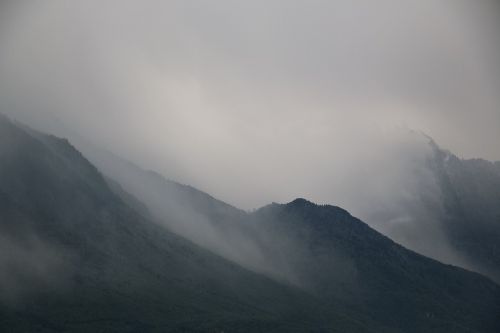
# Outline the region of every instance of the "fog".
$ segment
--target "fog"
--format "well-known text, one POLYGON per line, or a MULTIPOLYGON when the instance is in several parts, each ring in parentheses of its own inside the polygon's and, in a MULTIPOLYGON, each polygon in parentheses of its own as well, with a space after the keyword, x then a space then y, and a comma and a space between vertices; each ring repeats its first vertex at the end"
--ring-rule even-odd
POLYGON ((258 1, 249 3, 188 1, 112 1, 56 2, 6 2, 2 7, 0 72, 3 110, 29 122, 42 122, 53 131, 65 126, 142 165, 207 190, 228 201, 246 208, 257 207, 272 200, 284 201, 300 194, 324 202, 340 200, 333 190, 316 188, 343 171, 345 160, 369 161, 366 155, 386 148, 377 138, 396 126, 425 131, 443 145, 462 156, 500 159, 497 144, 500 140, 499 81, 498 11, 494 2, 418 1, 401 2, 386 0, 377 3, 342 1, 258 1))
MULTIPOLYGON (((499 8, 495 1, 428 0, 338 1, 154 1, 109 0, 108 1, 4 1, 0 6, 0 111, 39 129, 77 140, 81 138, 168 178, 195 186, 239 208, 253 209, 274 201, 283 203, 298 197, 341 206, 402 242, 414 224, 411 204, 421 187, 440 196, 431 176, 421 167, 429 154, 427 134, 459 156, 500 160, 500 73, 499 8)), ((407 245, 440 244, 439 256, 453 257, 431 218, 421 217, 427 223, 421 238, 410 238, 407 245)))
POLYGON ((79 146, 83 148, 83 152, 108 178, 110 182, 117 181, 121 189, 133 196, 123 197, 129 204, 137 198, 146 205, 139 212, 172 231, 215 253, 248 269, 304 288, 308 282, 302 267, 293 263, 299 261, 306 262, 307 258, 312 259, 311 254, 307 249, 307 245, 295 235, 293 230, 282 229, 278 232, 267 227, 265 223, 246 212, 230 206, 189 186, 179 184, 168 180, 154 172, 144 170, 132 163, 90 144, 79 142, 79 146))
POLYGON ((66 255, 59 253, 56 248, 46 243, 34 234, 26 233, 22 238, 10 236, 2 230, 0 237, 0 304, 6 304, 10 306, 17 306, 37 292, 48 290, 52 292, 63 289, 66 285, 67 271, 67 266, 64 260, 66 255))

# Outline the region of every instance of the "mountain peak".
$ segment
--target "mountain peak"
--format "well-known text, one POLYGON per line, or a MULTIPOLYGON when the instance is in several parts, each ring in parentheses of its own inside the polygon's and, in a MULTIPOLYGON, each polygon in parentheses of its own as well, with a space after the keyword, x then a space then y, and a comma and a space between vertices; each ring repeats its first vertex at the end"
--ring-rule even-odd
POLYGON ((316 204, 303 198, 297 198, 292 201, 286 204, 286 206, 316 206, 316 204))

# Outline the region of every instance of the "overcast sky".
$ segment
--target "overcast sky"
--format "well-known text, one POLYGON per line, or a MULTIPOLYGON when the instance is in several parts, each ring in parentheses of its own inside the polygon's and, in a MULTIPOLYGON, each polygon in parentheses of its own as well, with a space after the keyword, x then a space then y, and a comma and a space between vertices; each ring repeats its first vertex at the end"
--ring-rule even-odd
POLYGON ((57 133, 74 132, 147 168, 157 170, 169 178, 193 185, 242 208, 253 208, 272 201, 287 201, 299 196, 352 208, 367 185, 375 193, 409 180, 406 173, 425 155, 422 140, 407 130, 423 131, 460 156, 500 160, 500 11, 495 1, 429 0, 339 0, 165 1, 145 0, 25 1, 3 0, 0 5, 0 111, 33 125, 57 133))

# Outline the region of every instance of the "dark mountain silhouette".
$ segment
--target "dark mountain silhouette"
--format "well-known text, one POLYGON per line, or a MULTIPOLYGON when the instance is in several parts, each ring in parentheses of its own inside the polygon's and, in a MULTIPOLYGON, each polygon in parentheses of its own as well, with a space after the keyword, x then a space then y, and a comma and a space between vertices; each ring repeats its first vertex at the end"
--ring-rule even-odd
POLYGON ((405 249, 341 209, 333 206, 318 206, 303 199, 298 199, 286 205, 272 204, 252 213, 245 213, 190 187, 166 181, 156 174, 138 172, 136 176, 151 183, 140 191, 109 173, 107 178, 66 140, 38 133, 0 117, 0 234, 2 242, 0 261, 0 330, 7 332, 96 332, 163 332, 167 331, 290 332, 497 332, 500 325, 500 287, 481 275, 434 261, 405 249), (160 202, 149 202, 158 190, 169 194, 161 198, 165 209, 159 209, 160 202), (188 228, 199 228, 197 233, 188 228))
POLYGON ((497 296, 487 295, 488 290, 496 295, 498 287, 481 276, 453 266, 444 265, 406 249, 380 234, 341 208, 327 205, 318 206, 301 198, 285 205, 272 204, 256 212, 257 218, 269 228, 292 231, 297 239, 302 239, 310 253, 306 258, 298 258, 295 264, 301 273, 303 281, 307 281, 306 288, 322 299, 335 304, 341 303, 344 309, 348 309, 390 327, 406 332, 447 331, 458 331, 467 327, 475 327, 478 331, 499 329, 498 311, 500 304, 497 296), (465 326, 451 324, 460 322, 465 319, 465 326))

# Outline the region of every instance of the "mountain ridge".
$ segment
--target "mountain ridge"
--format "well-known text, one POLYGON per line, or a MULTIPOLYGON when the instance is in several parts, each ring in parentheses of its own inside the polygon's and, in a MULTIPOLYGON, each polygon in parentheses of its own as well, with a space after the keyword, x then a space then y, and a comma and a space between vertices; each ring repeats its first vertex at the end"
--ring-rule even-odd
MULTIPOLYGON (((123 199, 115 192, 122 191, 125 198, 129 188, 112 189, 105 175, 69 144, 50 137, 30 138, 11 123, 3 123, 0 118, 0 137, 7 139, 0 144, 0 194, 5 196, 0 205, 0 233, 20 246, 12 248, 32 248, 23 256, 37 258, 34 254, 43 250, 49 258, 53 252, 65 254, 62 266, 47 264, 45 280, 50 284, 23 296, 25 301, 14 307, 0 301, 0 328, 13 332, 34 331, 46 332, 61 331, 181 331, 198 332, 224 330, 242 332, 268 331, 359 332, 426 332, 464 331, 495 332, 500 320, 495 316, 500 310, 500 287, 480 275, 444 265, 403 248, 339 207, 315 204, 299 198, 287 204, 273 204, 251 213, 240 211, 204 195, 191 195, 193 190, 187 187, 160 189, 169 195, 160 198, 158 204, 166 206, 164 221, 179 219, 178 225, 188 224, 204 231, 221 231, 219 240, 230 250, 237 250, 241 256, 229 260, 213 249, 204 247, 172 231, 169 224, 155 223, 130 206, 131 197, 123 199), (266 264, 296 278, 296 283, 253 269, 240 260, 253 249, 258 255, 248 262, 266 264), (35 234, 38 241, 15 239, 11 231, 20 235, 35 234), (65 275, 54 279, 52 272, 64 271, 65 275), (57 290, 48 286, 66 285, 57 290)), ((154 178, 152 183, 162 186, 174 186, 154 178)), ((150 173, 141 171, 138 176, 150 177, 150 173)), ((16 266, 26 266, 27 262, 21 261, 16 266)), ((0 278, 0 288, 7 282, 0 278)))
MULTIPOLYGON (((24 222, 16 216, 14 222, 6 209, 0 211, 0 229, 5 236, 4 228, 10 220, 18 233, 27 234, 25 228, 36 235, 46 247, 56 248, 71 256, 62 268, 69 275, 61 280, 52 275, 60 270, 47 265, 47 278, 67 287, 60 289, 46 288, 31 292, 22 299, 29 300, 13 307, 0 302, 0 328, 12 332, 34 331, 49 332, 66 330, 77 331, 92 331, 96 329, 110 331, 200 331, 213 330, 252 331, 256 330, 299 331, 310 325, 331 327, 332 323, 358 331, 364 331, 361 325, 328 309, 315 314, 311 308, 318 308, 321 303, 297 289, 277 283, 263 276, 256 275, 205 250, 153 223, 148 222, 127 207, 110 191, 102 177, 98 176, 98 189, 87 184, 78 185, 81 174, 72 170, 86 169, 85 161, 77 158, 68 165, 43 145, 28 140, 14 155, 0 154, 2 165, 0 169, 0 190, 8 196, 13 192, 27 193, 28 187, 32 195, 23 197, 21 212, 27 207, 33 207, 31 218, 24 222), (5 168, 5 162, 10 159, 17 167, 21 162, 33 170, 44 171, 32 173, 32 178, 15 174, 23 168, 5 168), (50 183, 59 201, 57 207, 49 204, 52 200, 43 187, 50 183), (110 197, 103 202, 90 199, 95 195, 99 198, 110 197), (18 179, 15 183, 6 184, 7 179, 18 179), (331 320, 322 320, 323 315, 331 320)), ((12 126, 15 136, 26 137, 12 126)), ((15 209, 6 199, 2 203, 15 209)), ((17 242, 19 248, 25 247, 25 243, 17 242)), ((35 253, 29 251, 28 256, 35 257, 35 253)), ((2 136, 8 134, 2 127, 2 136)), ((28 248, 39 249, 27 243, 28 248)), ((17 266, 22 267, 26 262, 20 262, 17 266)), ((60 149, 61 145, 54 145, 54 149, 60 149)), ((90 183, 96 181, 91 176, 90 183)))

